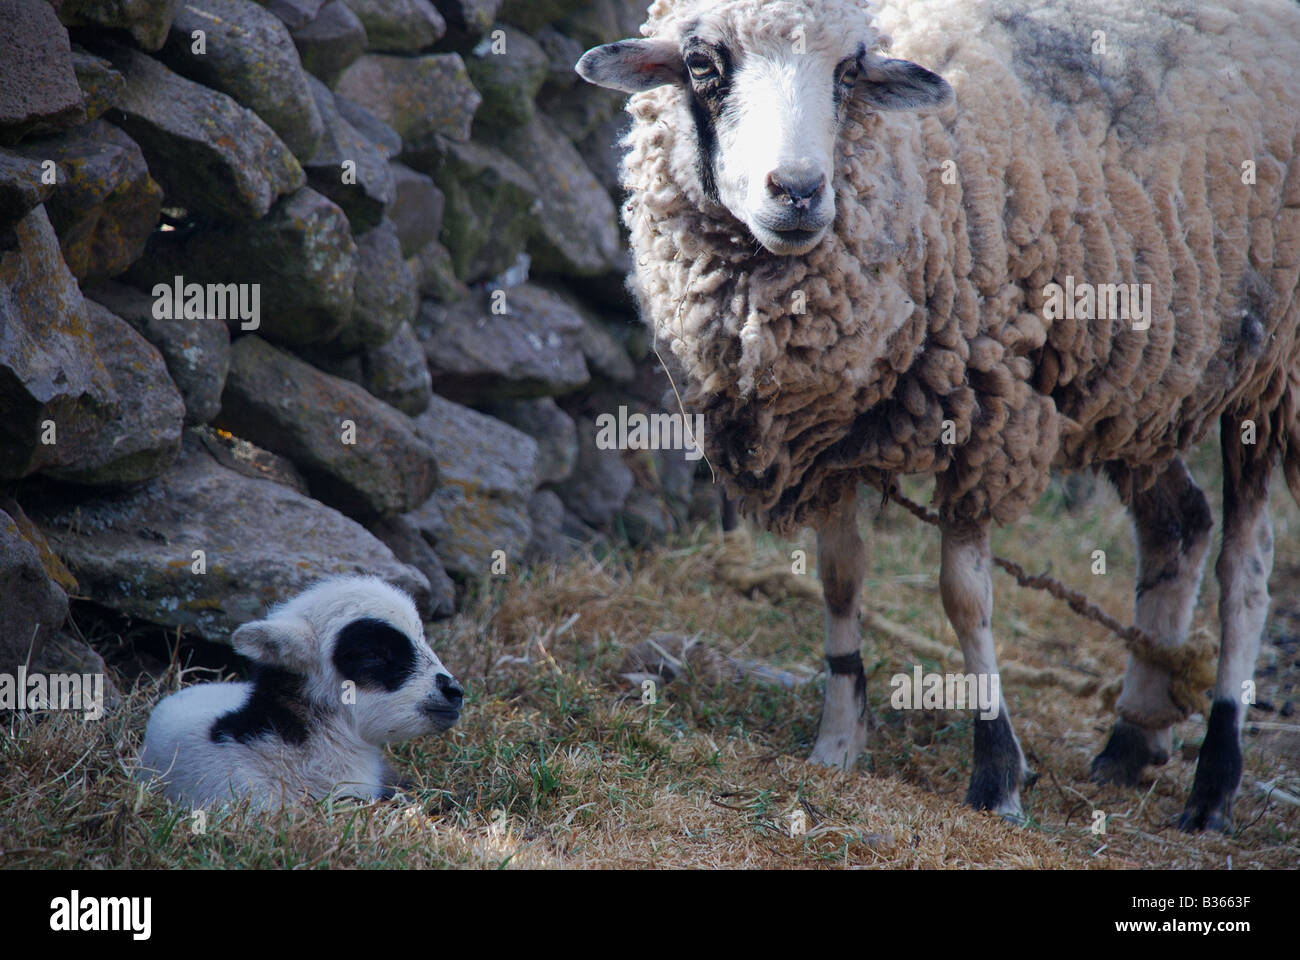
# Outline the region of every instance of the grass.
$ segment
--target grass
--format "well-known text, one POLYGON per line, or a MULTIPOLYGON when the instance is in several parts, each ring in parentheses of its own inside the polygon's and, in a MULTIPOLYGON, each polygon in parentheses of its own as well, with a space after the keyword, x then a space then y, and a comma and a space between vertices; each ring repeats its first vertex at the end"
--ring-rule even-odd
MULTIPOLYGON (((1079 696, 1054 685, 1003 684, 1014 722, 1040 781, 1026 796, 1027 825, 1018 827, 960 806, 970 771, 971 722, 962 712, 891 710, 889 676, 909 670, 916 657, 891 635, 863 631, 872 725, 868 758, 850 773, 806 765, 820 710, 820 678, 791 689, 752 681, 715 683, 689 672, 663 687, 653 704, 619 673, 625 650, 657 632, 698 635, 717 652, 811 677, 821 664, 822 610, 813 598, 744 596, 719 575, 717 536, 703 527, 655 552, 587 557, 473 585, 463 614, 429 628, 430 642, 466 685, 468 701, 460 724, 448 734, 397 745, 391 760, 413 784, 393 802, 320 804, 267 814, 225 807, 200 818, 134 783, 129 776, 149 709, 164 694, 202 675, 182 669, 179 654, 163 673, 118 677, 123 702, 97 723, 61 713, 0 716, 0 867, 407 868, 845 867, 886 868, 1293 868, 1300 864, 1300 808, 1264 795, 1258 781, 1300 795, 1300 724, 1280 713, 1300 677, 1300 511, 1275 483, 1274 608, 1260 661, 1258 700, 1246 737, 1246 771, 1233 835, 1183 835, 1172 827, 1190 786, 1204 718, 1194 717, 1175 729, 1175 757, 1133 790, 1092 785, 1086 772, 1112 721, 1094 695, 1079 696), (1106 834, 1092 833, 1094 810, 1107 814, 1106 834)), ((1028 518, 994 534, 994 548, 1036 572, 1047 569, 1127 622, 1132 616, 1133 551, 1124 512, 1104 488, 1069 510, 1070 488, 1056 484, 1028 518), (1106 552, 1106 575, 1091 574, 1094 549, 1106 552)), ((937 596, 938 535, 895 507, 879 513, 872 503, 860 519, 871 544, 865 600, 874 612, 935 641, 956 646, 937 596)), ((999 658, 1107 681, 1123 672, 1120 642, 1042 594, 1022 590, 998 573, 995 626, 999 658)), ((752 549, 754 564, 787 564, 797 548, 816 558, 811 534, 792 544, 757 534, 752 549)), ((1210 445, 1193 459, 1217 515, 1217 453, 1210 445)), ((1213 576, 1202 591, 1193 630, 1217 632, 1213 576)), ((128 641, 122 632, 97 639, 101 650, 128 641)))

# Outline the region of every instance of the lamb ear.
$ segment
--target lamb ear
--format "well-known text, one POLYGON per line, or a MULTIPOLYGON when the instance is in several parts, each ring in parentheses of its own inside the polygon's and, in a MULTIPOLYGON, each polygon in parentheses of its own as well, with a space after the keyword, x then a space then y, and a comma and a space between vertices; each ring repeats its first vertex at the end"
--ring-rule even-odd
POLYGON ((650 39, 627 39, 589 49, 575 66, 576 72, 584 79, 596 85, 628 93, 637 93, 667 84, 682 83, 684 66, 676 45, 667 41, 650 39))
POLYGON ((234 631, 230 639, 232 647, 240 654, 260 663, 302 670, 313 668, 320 656, 310 624, 298 619, 268 619, 244 624, 234 631))
POLYGON ((866 103, 881 110, 899 110, 941 106, 949 102, 953 95, 952 88, 943 78, 913 62, 899 59, 867 58, 862 75, 858 82, 856 95, 866 103))

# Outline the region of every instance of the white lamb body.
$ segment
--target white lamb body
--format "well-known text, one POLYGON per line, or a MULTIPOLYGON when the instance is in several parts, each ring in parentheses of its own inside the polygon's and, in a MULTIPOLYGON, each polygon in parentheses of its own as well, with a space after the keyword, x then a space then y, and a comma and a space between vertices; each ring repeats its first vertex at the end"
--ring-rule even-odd
POLYGON ((449 728, 456 722, 464 693, 426 643, 418 614, 410 598, 377 578, 351 577, 325 581, 272 612, 267 619, 239 627, 231 638, 235 649, 254 660, 257 670, 252 682, 197 684, 169 696, 156 705, 148 724, 140 758, 140 777, 160 779, 167 798, 199 807, 247 797, 255 808, 274 807, 300 798, 353 797, 370 799, 391 795, 395 781, 382 756, 382 744, 449 728))

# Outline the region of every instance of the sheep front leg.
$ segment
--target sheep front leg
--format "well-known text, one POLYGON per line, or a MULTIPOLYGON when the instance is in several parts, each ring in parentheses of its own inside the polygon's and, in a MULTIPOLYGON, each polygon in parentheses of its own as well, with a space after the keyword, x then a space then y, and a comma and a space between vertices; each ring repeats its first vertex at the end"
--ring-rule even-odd
POLYGON ((818 565, 825 598, 826 620, 825 656, 828 668, 825 695, 818 736, 810 758, 811 762, 849 769, 865 749, 867 740, 866 717, 866 681, 860 650, 859 596, 866 566, 865 547, 857 527, 855 491, 841 501, 833 513, 818 531, 818 565))
MULTIPOLYGON (((998 673, 991 626, 992 604, 992 559, 987 522, 943 522, 940 590, 944 609, 960 641, 966 673, 992 677, 998 673)), ((974 753, 972 775, 965 802, 976 810, 992 810, 1013 821, 1022 820, 1019 787, 1032 779, 1014 731, 1000 686, 997 716, 984 718, 978 710, 974 717, 974 753)))
POLYGON ((1224 530, 1216 571, 1220 587, 1219 610, 1221 645, 1213 703, 1189 799, 1178 825, 1187 832, 1210 829, 1230 831, 1233 801, 1244 769, 1240 740, 1250 688, 1270 602, 1268 583, 1273 560, 1273 537, 1268 505, 1268 485, 1271 468, 1270 451, 1242 443, 1239 422, 1225 415, 1220 422, 1224 477, 1224 530))

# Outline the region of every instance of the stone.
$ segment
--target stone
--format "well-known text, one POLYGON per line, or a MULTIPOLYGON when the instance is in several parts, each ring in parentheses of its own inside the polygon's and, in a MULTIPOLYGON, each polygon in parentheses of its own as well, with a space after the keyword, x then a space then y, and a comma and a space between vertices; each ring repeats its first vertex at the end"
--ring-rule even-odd
POLYGON ((525 550, 525 560, 531 564, 564 558, 568 553, 572 542, 562 532, 565 509, 558 495, 550 490, 537 490, 529 500, 529 513, 532 531, 530 540, 525 550))
POLYGON ((347 0, 348 5, 364 25, 368 39, 368 49, 377 52, 413 53, 432 46, 445 34, 447 25, 442 16, 429 0, 347 0))
POLYGON ((287 599, 319 579, 340 574, 372 574, 427 599, 428 582, 420 572, 396 560, 391 551, 359 524, 328 507, 270 480, 249 478, 218 464, 196 437, 188 435, 173 469, 146 485, 69 502, 51 495, 45 502, 28 504, 28 511, 75 574, 85 597, 127 616, 193 632, 207 640, 224 642, 238 625, 263 617, 270 605, 287 599))
POLYGON ((505 0, 500 6, 499 19, 503 22, 517 26, 532 34, 536 34, 554 22, 564 19, 568 14, 590 2, 590 0, 505 0))
POLYGON ((532 437, 538 445, 537 479, 539 484, 555 483, 566 479, 573 471, 577 458, 577 428, 573 419, 557 405, 551 397, 537 399, 496 401, 482 405, 482 411, 510 425, 532 437))
POLYGON ((417 569, 428 579, 430 586, 429 610, 431 619, 441 619, 455 615, 455 586, 434 549, 423 537, 408 515, 376 519, 367 525, 370 532, 389 547, 397 559, 417 569))
POLYGON ((186 422, 190 424, 206 423, 215 417, 220 408, 221 397, 230 362, 230 334, 225 322, 217 318, 176 316, 168 320, 154 316, 155 299, 133 288, 111 282, 85 290, 85 296, 99 303, 127 322, 161 353, 169 374, 184 400, 186 422))
POLYGON ((19 0, 0 0, 0 21, 5 25, 0 34, 0 144, 12 144, 27 136, 53 132, 81 122, 85 119, 82 93, 78 85, 67 30, 60 24, 57 13, 48 3, 19 0))
POLYGON ((500 147, 527 172, 534 183, 546 186, 537 193, 540 203, 536 218, 536 229, 528 248, 537 271, 562 275, 585 276, 606 272, 616 265, 621 243, 613 201, 588 168, 575 147, 539 112, 528 125, 501 141, 500 147))
POLYGON ((399 156, 403 150, 403 141, 396 131, 367 108, 340 95, 335 95, 335 105, 339 112, 357 131, 363 138, 370 142, 382 153, 391 159, 399 156))
POLYGON ((431 298, 441 303, 453 303, 466 298, 470 295, 469 289, 456 275, 450 252, 438 241, 432 241, 407 260, 408 266, 416 280, 418 290, 421 296, 431 298))
POLYGON ((172 70, 196 82, 229 95, 241 105, 257 114, 281 139, 300 161, 313 154, 325 130, 298 54, 288 30, 278 17, 250 0, 186 0, 178 8, 166 43, 159 56, 172 70), (204 46, 201 53, 195 50, 194 31, 204 31, 204 46))
MULTIPOLYGON (((251 224, 219 224, 195 231, 154 232, 144 256, 128 274, 130 284, 153 292, 158 284, 172 285, 178 275, 188 284, 255 284, 260 309, 256 327, 249 327, 274 342, 304 344, 327 340, 337 335, 352 319, 358 250, 349 233, 348 219, 340 208, 310 188, 305 187, 278 202, 266 218, 251 224)), ((244 326, 239 319, 227 316, 232 331, 244 326)))
POLYGON ((495 552, 501 550, 509 561, 520 561, 532 534, 527 505, 536 484, 537 446, 531 438, 500 421, 435 395, 426 411, 414 420, 417 433, 435 449, 441 484, 430 499, 446 525, 440 528, 430 521, 428 506, 412 512, 411 519, 431 543, 449 572, 476 578, 490 574, 495 552))
POLYGON ((365 52, 367 41, 366 31, 361 22, 342 0, 333 0, 321 7, 319 14, 311 21, 299 27, 290 26, 291 35, 305 69, 327 85, 333 85, 341 73, 365 52))
POLYGON ((160 215, 163 192, 150 175, 140 148, 127 134, 101 119, 47 139, 25 142, 16 150, 36 161, 52 159, 58 166, 59 184, 46 201, 46 210, 59 239, 64 259, 74 276, 83 283, 94 283, 120 274, 140 257, 160 215))
POLYGON ((42 162, 0 149, 0 253, 16 249, 19 241, 14 227, 54 191, 56 184, 44 182, 42 162))
POLYGON ((595 444, 597 429, 594 419, 582 417, 577 420, 578 438, 578 457, 576 465, 570 477, 555 487, 566 507, 585 523, 597 528, 607 526, 623 507, 634 486, 634 477, 617 450, 599 450, 595 444))
POLYGON ((440 242, 451 254, 455 275, 464 282, 471 283, 495 276, 514 264, 536 227, 536 213, 541 210, 540 190, 535 180, 516 163, 497 150, 479 143, 449 144, 437 166, 430 171, 446 198, 440 242))
POLYGON ((94 27, 127 32, 138 46, 147 51, 156 51, 162 47, 180 0, 63 0, 58 6, 58 16, 65 25, 94 27))
POLYGON ((125 87, 125 80, 109 61, 73 43, 72 48, 72 62, 78 85, 83 96, 86 121, 97 119, 114 106, 125 87))
POLYGON ((70 462, 46 468, 43 472, 60 479, 86 485, 127 485, 145 482, 168 469, 179 451, 185 411, 183 399, 168 374, 161 353, 127 323, 96 302, 88 300, 86 307, 97 351, 115 385, 120 402, 116 416, 102 419, 86 440, 81 454, 70 462))
POLYGON ((623 111, 618 111, 592 129, 586 136, 575 143, 592 173, 611 196, 619 196, 622 191, 621 176, 619 168, 626 150, 620 144, 630 127, 632 117, 623 111))
POLYGON ((293 153, 265 122, 228 96, 181 77, 149 57, 127 48, 115 47, 111 54, 112 63, 126 77, 126 86, 111 117, 143 150, 149 169, 165 190, 167 204, 222 220, 251 221, 264 217, 277 198, 300 188, 306 177, 293 153))
POLYGON ((68 609, 68 596, 47 573, 38 550, 10 514, 0 509, 0 596, 3 600, 3 614, 0 618, 0 673, 15 674, 16 668, 38 658, 47 642, 64 623, 68 609))
POLYGON ((416 284, 403 256, 396 230, 392 222, 386 219, 375 228, 356 239, 357 263, 352 321, 325 349, 348 353, 379 346, 387 342, 401 325, 415 320, 418 303, 416 284))
POLYGON ((534 114, 534 100, 547 75, 549 59, 541 47, 523 31, 512 28, 477 45, 466 60, 466 66, 470 79, 482 97, 482 102, 474 117, 475 131, 491 130, 505 132, 528 124, 534 114))
POLYGON ((632 489, 617 517, 618 529, 631 546, 640 547, 663 542, 673 527, 673 517, 663 502, 651 492, 638 486, 632 489))
POLYGON ((437 239, 441 228, 445 197, 431 178, 397 162, 390 162, 389 167, 395 186, 395 199, 389 212, 401 245, 403 256, 410 258, 437 239))
POLYGON ((432 396, 432 381, 425 362, 421 346, 410 324, 404 322, 387 343, 370 349, 361 355, 360 383, 374 396, 404 413, 415 417, 427 409, 432 396))
POLYGON ((307 25, 318 17, 324 4, 322 0, 255 0, 274 15, 291 30, 298 29, 307 25))
POLYGON ((435 391, 462 402, 481 402, 508 397, 550 396, 570 392, 586 384, 590 378, 582 353, 583 318, 553 292, 528 284, 503 291, 483 291, 460 303, 445 305, 428 300, 422 302, 417 332, 423 342, 435 391), (502 315, 493 311, 494 302, 507 311, 502 315))
POLYGON ((311 187, 337 204, 347 214, 353 234, 363 233, 379 224, 395 197, 395 184, 385 153, 344 118, 333 95, 323 83, 311 77, 310 86, 325 124, 325 133, 315 154, 303 163, 311 187))
MULTIPOLYGON (((575 39, 569 36, 548 22, 546 25, 533 29, 526 28, 547 57, 548 64, 545 88, 548 92, 552 90, 574 90, 581 81, 575 69, 575 65, 585 52, 585 48, 575 39)), ((516 22, 511 19, 505 22, 516 22)), ((524 27, 523 23, 515 24, 524 27)))
POLYGON ((437 149, 439 136, 458 141, 469 140, 472 118, 482 99, 470 81, 464 63, 457 53, 408 57, 383 54, 366 54, 349 66, 338 79, 334 92, 368 108, 400 134, 406 152, 424 152, 437 149))
POLYGON ((321 372, 253 335, 235 341, 220 414, 213 424, 291 460, 304 475, 314 496, 352 516, 371 517, 406 512, 423 503, 430 495, 439 476, 434 452, 413 427, 411 420, 370 395, 358 385, 321 372))
POLYGON ((449 40, 462 44, 466 43, 488 32, 495 20, 503 0, 435 0, 437 6, 447 23, 449 40))
POLYGON ((99 357, 83 298, 61 255, 56 237, 43 207, 38 205, 16 226, 17 250, 0 255, 0 411, 0 479, 18 479, 44 467, 70 463, 84 453, 85 445, 99 423, 118 414, 121 406, 112 378, 99 357))

